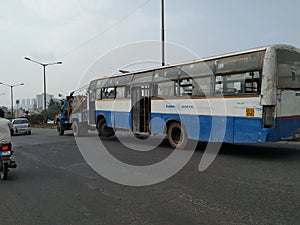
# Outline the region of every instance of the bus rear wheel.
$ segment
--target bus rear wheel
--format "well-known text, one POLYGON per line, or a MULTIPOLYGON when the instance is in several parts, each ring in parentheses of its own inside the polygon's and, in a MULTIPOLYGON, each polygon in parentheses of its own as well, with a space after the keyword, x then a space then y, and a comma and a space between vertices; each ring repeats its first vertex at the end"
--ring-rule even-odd
POLYGON ((188 140, 187 135, 185 129, 181 124, 180 122, 174 122, 169 126, 168 133, 168 139, 170 144, 172 148, 177 149, 183 149, 186 147, 188 140))
POLYGON ((103 118, 99 120, 97 124, 98 134, 101 136, 108 137, 113 136, 115 132, 114 132, 113 128, 107 126, 106 120, 103 118))

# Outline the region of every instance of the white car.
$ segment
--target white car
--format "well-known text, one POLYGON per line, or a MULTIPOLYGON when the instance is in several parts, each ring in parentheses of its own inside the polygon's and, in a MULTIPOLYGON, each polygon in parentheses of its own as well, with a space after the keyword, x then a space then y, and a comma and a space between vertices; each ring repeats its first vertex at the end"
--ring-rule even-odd
POLYGON ((31 133, 31 129, 28 119, 24 118, 15 118, 17 119, 13 119, 12 122, 13 127, 11 131, 11 135, 22 134, 26 134, 30 135, 31 133))

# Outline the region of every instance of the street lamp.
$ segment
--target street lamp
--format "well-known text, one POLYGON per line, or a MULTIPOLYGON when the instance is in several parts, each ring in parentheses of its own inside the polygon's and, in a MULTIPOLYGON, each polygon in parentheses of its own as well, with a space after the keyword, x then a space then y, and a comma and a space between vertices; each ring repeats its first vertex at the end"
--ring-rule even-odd
POLYGON ((44 83, 44 109, 46 116, 45 121, 47 121, 47 116, 46 101, 46 66, 48 66, 58 64, 62 64, 62 62, 58 61, 60 62, 48 63, 42 63, 31 59, 27 57, 25 57, 25 60, 27 60, 38 64, 42 66, 43 66, 44 83))
POLYGON ((13 116, 13 88, 19 86, 24 85, 24 83, 23 83, 12 85, 1 82, 0 83, 1 84, 3 85, 11 88, 11 112, 13 116))

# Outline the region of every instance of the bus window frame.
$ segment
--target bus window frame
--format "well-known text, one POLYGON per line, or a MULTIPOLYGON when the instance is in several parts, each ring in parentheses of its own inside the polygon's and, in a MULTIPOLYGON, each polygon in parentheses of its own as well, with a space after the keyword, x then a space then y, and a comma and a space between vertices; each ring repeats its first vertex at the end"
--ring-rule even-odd
MULTIPOLYGON (((167 80, 163 81, 157 82, 152 82, 152 84, 153 84, 151 89, 155 87, 153 86, 156 85, 156 96, 154 97, 174 97, 178 96, 177 89, 177 81, 175 80, 167 80), (173 83, 172 88, 171 85, 169 87, 173 89, 173 95, 163 95, 165 94, 161 95, 159 93, 159 87, 160 89, 159 85, 161 84, 165 84, 168 83, 173 83)), ((152 92, 154 92, 153 90, 152 92)))
POLYGON ((115 99, 129 99, 131 98, 130 85, 124 85, 122 86, 116 86, 115 89, 116 90, 115 95, 115 99), (119 94, 118 90, 122 88, 123 90, 124 88, 123 95, 122 97, 119 97, 118 92, 119 94))
POLYGON ((206 75, 196 75, 191 78, 193 78, 192 83, 192 96, 213 96, 214 94, 215 78, 216 77, 212 74, 208 74, 206 75), (208 78, 210 79, 210 86, 209 93, 206 93, 202 91, 201 84, 199 85, 198 81, 196 80, 201 79, 205 79, 208 78), (200 86, 198 87, 201 89, 201 94, 199 94, 200 92, 198 93, 194 93, 195 83, 200 86))
POLYGON ((221 95, 228 96, 243 95, 241 96, 254 95, 258 95, 261 93, 262 77, 262 70, 255 70, 253 71, 246 71, 234 73, 218 74, 215 75, 214 90, 214 95, 217 96, 221 95), (249 73, 258 73, 258 78, 252 78, 252 82, 256 81, 257 85, 257 90, 252 92, 248 91, 246 91, 246 84, 248 79, 246 79, 246 74, 249 73), (233 87, 228 87, 228 84, 235 83, 239 83, 237 82, 241 82, 241 85, 240 92, 237 88, 233 87), (231 79, 229 80, 225 78, 233 78, 228 76, 236 76, 240 75, 243 75, 244 76, 243 78, 245 79, 231 79), (217 85, 218 85, 222 86, 217 90, 217 85), (217 78, 223 78, 219 81, 216 81, 219 79, 217 78), (228 91, 224 92, 224 90, 225 89, 228 91), (225 88, 224 86, 225 83, 225 88))

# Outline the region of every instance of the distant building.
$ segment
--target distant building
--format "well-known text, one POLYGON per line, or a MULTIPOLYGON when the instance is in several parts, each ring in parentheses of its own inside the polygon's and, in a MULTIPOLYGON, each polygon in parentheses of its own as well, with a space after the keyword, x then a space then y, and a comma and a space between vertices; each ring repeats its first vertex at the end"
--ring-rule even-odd
POLYGON ((20 107, 23 109, 26 109, 26 101, 27 100, 23 99, 19 102, 21 103, 20 107))
POLYGON ((28 109, 32 108, 33 103, 32 105, 31 102, 30 98, 27 98, 26 101, 26 109, 28 109))
MULTIPOLYGON (((44 94, 38 94, 40 95, 36 95, 36 108, 39 109, 44 109, 44 94)), ((50 99, 53 99, 54 97, 54 95, 48 94, 46 94, 46 108, 48 108, 48 105, 50 101, 50 99)))
POLYGON ((21 99, 20 101, 20 105, 18 106, 25 110, 27 110, 32 109, 35 101, 33 98, 32 100, 29 98, 25 99, 21 99))

